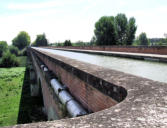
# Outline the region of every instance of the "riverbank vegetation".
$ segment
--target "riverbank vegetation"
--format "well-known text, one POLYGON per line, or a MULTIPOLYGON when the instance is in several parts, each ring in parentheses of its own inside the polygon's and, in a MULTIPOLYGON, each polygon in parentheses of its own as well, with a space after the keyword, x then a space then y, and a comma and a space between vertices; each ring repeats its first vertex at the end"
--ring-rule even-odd
POLYGON ((17 124, 17 116, 18 116, 20 100, 22 87, 23 81, 24 79, 25 67, 17 67, 13 68, 0 68, 0 126, 4 126, 17 124))

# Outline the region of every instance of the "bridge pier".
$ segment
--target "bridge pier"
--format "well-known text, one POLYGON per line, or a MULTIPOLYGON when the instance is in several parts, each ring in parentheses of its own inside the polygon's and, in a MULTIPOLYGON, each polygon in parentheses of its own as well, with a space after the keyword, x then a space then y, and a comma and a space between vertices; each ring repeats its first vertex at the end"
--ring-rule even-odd
POLYGON ((61 119, 67 117, 67 113, 66 113, 64 108, 60 103, 57 96, 55 95, 48 82, 48 81, 45 80, 44 76, 45 76, 44 72, 47 72, 46 67, 44 70, 41 64, 34 62, 38 59, 35 56, 30 53, 29 58, 31 61, 31 66, 29 66, 31 84, 30 85, 31 96, 36 97, 40 97, 40 98, 42 101, 43 102, 41 108, 42 106, 43 111, 47 117, 47 119, 48 121, 61 119))
POLYGON ((33 68, 31 66, 30 71, 30 83, 31 81, 30 88, 31 96, 39 96, 40 92, 40 87, 38 86, 40 86, 38 81, 37 83, 37 81, 36 74, 33 68))

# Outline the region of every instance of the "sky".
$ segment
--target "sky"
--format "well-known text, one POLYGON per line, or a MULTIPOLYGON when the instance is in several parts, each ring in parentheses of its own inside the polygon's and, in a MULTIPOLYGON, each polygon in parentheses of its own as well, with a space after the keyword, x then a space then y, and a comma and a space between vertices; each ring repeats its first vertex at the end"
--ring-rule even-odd
POLYGON ((12 39, 17 36, 20 31, 26 31, 30 35, 32 43, 35 39, 36 35, 44 33, 46 34, 46 36, 50 43, 59 42, 64 42, 64 40, 69 39, 73 42, 79 41, 80 40, 85 42, 90 41, 94 33, 94 28, 95 22, 99 20, 100 17, 105 16, 115 16, 119 13, 125 13, 128 19, 135 16, 137 28, 136 37, 142 32, 146 32, 149 38, 164 37, 164 33, 167 33, 167 0, 0 0, 0 40, 5 40, 8 44, 12 44, 12 39))

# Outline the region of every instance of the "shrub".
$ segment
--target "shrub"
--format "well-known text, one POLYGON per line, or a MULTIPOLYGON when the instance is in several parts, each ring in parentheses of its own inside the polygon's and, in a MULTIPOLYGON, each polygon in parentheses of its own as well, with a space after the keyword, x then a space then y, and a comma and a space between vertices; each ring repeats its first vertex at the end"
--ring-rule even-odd
POLYGON ((25 47, 24 49, 23 49, 19 52, 19 56, 27 56, 27 52, 25 47))
POLYGON ((65 46, 72 46, 72 44, 70 40, 65 40, 64 45, 65 46))
POLYGON ((3 53, 7 51, 8 46, 6 41, 0 41, 0 57, 2 57, 3 53))
POLYGON ((18 61, 15 55, 10 53, 11 52, 7 52, 3 54, 0 64, 1 67, 15 67, 19 66, 19 65, 18 61))
POLYGON ((18 56, 19 50, 16 46, 11 45, 10 47, 9 45, 9 50, 12 54, 16 54, 14 55, 18 56))

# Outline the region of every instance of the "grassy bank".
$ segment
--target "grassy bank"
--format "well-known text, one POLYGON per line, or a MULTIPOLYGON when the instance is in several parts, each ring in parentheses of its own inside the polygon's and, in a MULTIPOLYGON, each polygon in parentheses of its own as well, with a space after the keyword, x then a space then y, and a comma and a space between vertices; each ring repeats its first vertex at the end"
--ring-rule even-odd
POLYGON ((26 67, 20 67, 18 68, 0 68, 0 126, 4 126, 17 124, 17 118, 19 110, 20 99, 21 95, 21 91, 24 78, 25 68, 26 67))
POLYGON ((18 56, 17 59, 19 63, 19 67, 26 67, 26 63, 27 57, 25 56, 18 56))
MULTIPOLYGON (((16 57, 18 62, 19 62, 19 67, 26 67, 27 57, 28 56, 18 56, 16 57)), ((3 57, 0 57, 0 63, 2 58, 3 57)), ((0 68, 1 68, 1 67, 0 66, 0 68)))

